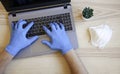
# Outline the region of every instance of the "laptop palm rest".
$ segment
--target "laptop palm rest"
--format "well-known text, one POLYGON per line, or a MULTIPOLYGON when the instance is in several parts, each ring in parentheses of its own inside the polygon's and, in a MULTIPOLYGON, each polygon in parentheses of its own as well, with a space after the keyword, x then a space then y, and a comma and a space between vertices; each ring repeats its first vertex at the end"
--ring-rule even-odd
MULTIPOLYGON (((18 54, 15 58, 15 59, 22 58, 32 57, 37 56, 48 54, 55 52, 58 52, 54 50, 52 50, 47 46, 41 43, 42 40, 49 40, 50 41, 49 37, 46 35, 42 35, 44 36, 40 36, 40 38, 35 42, 31 45, 27 47, 18 53, 18 54)), ((72 44, 74 49, 78 48, 77 41, 76 37, 72 36, 76 33, 71 31, 70 31, 68 32, 67 33, 69 38, 72 44)))

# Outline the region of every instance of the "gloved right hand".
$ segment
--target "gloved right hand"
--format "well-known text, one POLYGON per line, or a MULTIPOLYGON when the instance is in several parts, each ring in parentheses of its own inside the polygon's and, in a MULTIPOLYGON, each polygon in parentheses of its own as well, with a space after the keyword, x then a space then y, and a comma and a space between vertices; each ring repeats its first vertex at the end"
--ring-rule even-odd
POLYGON ((55 50, 59 50, 64 54, 65 54, 73 48, 67 35, 65 31, 65 29, 63 25, 64 24, 59 23, 61 24, 54 23, 52 23, 50 24, 52 31, 50 31, 47 27, 43 26, 43 28, 44 30, 51 39, 51 41, 50 42, 45 40, 42 41, 42 43, 48 46, 52 49, 55 50))

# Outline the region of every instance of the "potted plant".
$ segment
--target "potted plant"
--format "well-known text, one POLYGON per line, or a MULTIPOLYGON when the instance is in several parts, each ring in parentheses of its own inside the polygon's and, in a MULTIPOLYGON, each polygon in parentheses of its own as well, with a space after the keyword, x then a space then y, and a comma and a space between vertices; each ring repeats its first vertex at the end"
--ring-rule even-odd
POLYGON ((93 16, 93 12, 94 10, 89 7, 85 7, 82 12, 82 15, 83 19, 87 20, 91 18, 93 16))

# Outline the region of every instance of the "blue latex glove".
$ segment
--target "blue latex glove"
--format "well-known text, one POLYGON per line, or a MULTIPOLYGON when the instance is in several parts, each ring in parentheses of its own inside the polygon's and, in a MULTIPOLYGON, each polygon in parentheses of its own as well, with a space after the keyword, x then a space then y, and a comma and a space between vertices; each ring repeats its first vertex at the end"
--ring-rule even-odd
POLYGON ((12 55, 13 56, 14 56, 22 49, 26 47, 31 44, 38 39, 38 36, 33 37, 28 39, 27 37, 26 39, 26 35, 29 30, 33 25, 35 23, 32 22, 29 24, 28 25, 26 28, 23 28, 23 25, 27 23, 27 22, 23 20, 19 20, 16 24, 17 25, 12 24, 12 33, 10 41, 11 42, 7 45, 6 50, 6 51, 12 55))
POLYGON ((42 43, 48 46, 52 49, 55 50, 59 50, 64 54, 71 50, 72 48, 72 46, 68 37, 65 31, 65 29, 63 25, 64 24, 59 23, 61 24, 54 23, 52 23, 50 24, 52 31, 50 31, 47 27, 43 26, 43 28, 44 30, 51 39, 51 41, 50 42, 45 40, 42 41, 42 43))

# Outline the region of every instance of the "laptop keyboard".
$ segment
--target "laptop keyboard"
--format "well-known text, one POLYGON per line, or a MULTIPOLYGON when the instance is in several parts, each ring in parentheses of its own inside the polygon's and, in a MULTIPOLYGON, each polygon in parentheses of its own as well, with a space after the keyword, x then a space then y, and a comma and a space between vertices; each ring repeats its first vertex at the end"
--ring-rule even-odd
MULTIPOLYGON (((62 23, 64 26, 66 31, 68 31, 72 30, 72 25, 70 17, 70 13, 66 13, 62 14, 54 15, 50 16, 46 16, 35 18, 27 19, 23 19, 29 23, 32 21, 34 22, 34 24, 28 32, 26 36, 27 38, 30 37, 37 35, 44 35, 45 33, 42 27, 43 25, 50 29, 51 29, 49 25, 50 23, 55 22, 59 24, 60 23, 62 23)), ((26 24, 22 27, 24 28, 28 25, 26 24)), ((16 23, 18 21, 13 21, 13 23, 16 23)))

